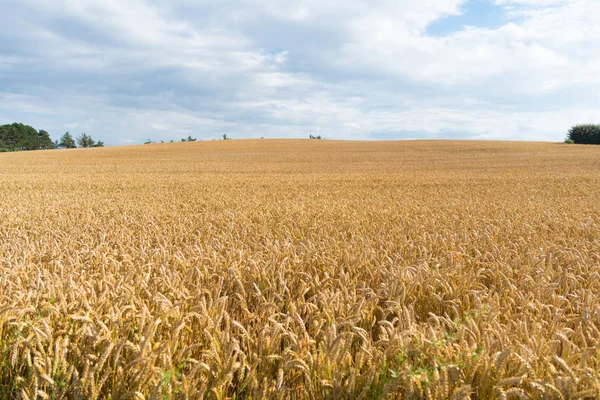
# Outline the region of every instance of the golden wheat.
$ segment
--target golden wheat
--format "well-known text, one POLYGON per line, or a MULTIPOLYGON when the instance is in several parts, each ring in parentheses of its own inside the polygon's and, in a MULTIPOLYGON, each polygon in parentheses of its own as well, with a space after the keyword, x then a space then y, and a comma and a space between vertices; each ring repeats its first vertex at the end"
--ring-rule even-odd
POLYGON ((428 398, 432 399, 493 398, 599 398, 600 386, 600 148, 552 144, 485 142, 399 142, 379 143, 261 140, 183 143, 98 149, 0 154, 0 398, 101 398, 124 399, 165 398, 428 398))

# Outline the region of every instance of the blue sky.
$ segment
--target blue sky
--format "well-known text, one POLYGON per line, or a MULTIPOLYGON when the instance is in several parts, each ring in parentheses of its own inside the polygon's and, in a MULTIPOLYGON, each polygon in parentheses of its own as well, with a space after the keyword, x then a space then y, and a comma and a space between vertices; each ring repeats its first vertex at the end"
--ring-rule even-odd
POLYGON ((452 15, 443 16, 429 24, 426 31, 426 35, 437 36, 443 36, 451 34, 454 32, 463 30, 469 27, 481 28, 496 29, 511 21, 511 18, 502 6, 498 5, 491 1, 487 0, 471 0, 461 4, 458 12, 452 15))
POLYGON ((327 138, 355 140, 441 138, 561 141, 574 123, 598 122, 600 111, 600 26, 600 1, 590 0, 300 0, 289 2, 281 0, 44 0, 1 0, 0 29, 0 124, 18 121, 49 131, 55 139, 67 130, 74 134, 86 132, 110 145, 177 139, 190 135, 202 139, 214 139, 225 133, 234 138, 323 136, 327 138))

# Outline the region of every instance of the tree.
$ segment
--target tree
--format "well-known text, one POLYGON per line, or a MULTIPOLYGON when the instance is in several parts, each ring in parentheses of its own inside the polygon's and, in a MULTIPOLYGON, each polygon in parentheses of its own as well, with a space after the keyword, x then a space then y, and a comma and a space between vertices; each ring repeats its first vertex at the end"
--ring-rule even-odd
POLYGON ((40 130, 38 131, 31 126, 20 123, 14 123, 0 126, 0 151, 19 151, 42 150, 53 149, 60 146, 60 142, 52 140, 48 132, 44 130, 40 130))
POLYGON ((82 133, 77 139, 77 143, 78 147, 83 148, 87 148, 94 147, 95 143, 91 136, 87 135, 86 133, 82 133))
POLYGON ((54 143, 47 132, 45 130, 41 130, 38 132, 38 136, 39 148, 42 150, 53 149, 55 148, 54 143))
POLYGON ((60 147, 69 149, 72 148, 76 148, 76 144, 75 141, 69 132, 67 132, 60 138, 59 145, 60 147))
POLYGON ((21 127, 23 133, 18 147, 21 150, 36 150, 40 149, 40 145, 38 136, 38 132, 31 126, 26 126, 22 124, 19 124, 21 127))
POLYGON ((193 142, 197 140, 196 138, 192 138, 191 136, 188 136, 187 141, 189 142, 193 142))
POLYGON ((14 123, 0 126, 0 149, 3 151, 16 151, 29 150, 48 149, 54 147, 49 135, 46 131, 42 130, 38 131, 32 127, 21 123, 14 123))
POLYGON ((99 141, 95 143, 93 147, 104 147, 104 143, 101 141, 99 141))
POLYGON ((570 129, 568 135, 567 140, 571 140, 573 143, 580 144, 600 144, 600 125, 590 124, 583 124, 574 126, 570 129))

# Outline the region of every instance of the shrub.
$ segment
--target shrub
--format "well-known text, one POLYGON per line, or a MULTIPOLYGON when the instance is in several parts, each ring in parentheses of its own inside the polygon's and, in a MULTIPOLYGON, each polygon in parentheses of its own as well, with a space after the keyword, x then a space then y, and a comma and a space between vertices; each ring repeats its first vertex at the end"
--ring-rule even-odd
POLYGON ((568 135, 567 140, 571 140, 577 144, 600 144, 600 125, 594 124, 580 124, 572 127, 569 131, 568 135))
POLYGON ((563 142, 566 144, 574 144, 575 142, 571 139, 567 139, 563 142))

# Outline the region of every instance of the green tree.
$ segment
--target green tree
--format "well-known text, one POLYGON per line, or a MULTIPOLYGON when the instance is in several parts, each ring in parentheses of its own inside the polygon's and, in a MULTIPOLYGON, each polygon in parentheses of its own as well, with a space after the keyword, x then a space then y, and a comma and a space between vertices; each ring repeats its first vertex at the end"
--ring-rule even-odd
POLYGON ((104 143, 101 141, 96 142, 93 146, 94 147, 104 147, 104 143))
POLYGON ((83 148, 85 148, 94 147, 95 143, 91 136, 87 135, 86 133, 82 133, 81 135, 77 137, 77 143, 78 147, 83 148))
POLYGON ((0 148, 5 151, 36 150, 40 148, 38 133, 33 127, 19 123, 9 124, 0 126, 0 148))
POLYGON ((44 130, 38 131, 32 127, 21 123, 14 123, 0 126, 0 151, 11 151, 34 150, 43 149, 41 150, 57 148, 56 142, 53 142, 48 132, 44 130))
POLYGON ((40 145, 39 141, 38 132, 34 128, 30 126, 26 126, 22 124, 19 124, 22 133, 20 142, 19 146, 19 150, 36 150, 40 149, 40 145))
POLYGON ((38 133, 38 138, 39 148, 42 150, 53 149, 55 148, 54 143, 50 137, 47 131, 41 129, 38 133))
POLYGON ((571 140, 573 143, 580 144, 600 144, 600 125, 596 124, 582 124, 580 125, 576 125, 571 128, 568 133, 567 140, 571 140))
POLYGON ((20 134, 18 130, 18 124, 14 123, 16 124, 4 125, 0 127, 0 147, 6 151, 14 151, 18 150, 18 143, 20 134))
POLYGON ((69 132, 67 132, 60 138, 59 145, 60 147, 69 149, 70 148, 76 148, 76 144, 75 141, 69 132))

